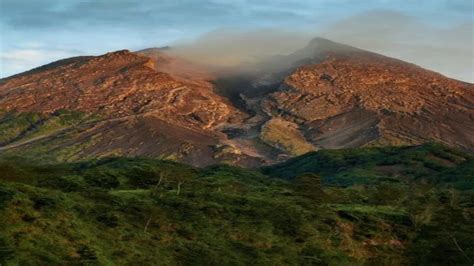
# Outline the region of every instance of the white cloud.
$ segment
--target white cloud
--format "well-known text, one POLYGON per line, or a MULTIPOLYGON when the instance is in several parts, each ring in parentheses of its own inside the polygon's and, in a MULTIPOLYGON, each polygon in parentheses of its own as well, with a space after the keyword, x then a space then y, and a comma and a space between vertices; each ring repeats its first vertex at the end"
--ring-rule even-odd
POLYGON ((38 44, 35 46, 39 48, 13 49, 8 51, 0 52, 0 77, 6 77, 17 73, 23 71, 28 70, 53 61, 63 59, 69 57, 76 56, 77 54, 73 52, 62 50, 52 50, 40 48, 42 46, 38 44))

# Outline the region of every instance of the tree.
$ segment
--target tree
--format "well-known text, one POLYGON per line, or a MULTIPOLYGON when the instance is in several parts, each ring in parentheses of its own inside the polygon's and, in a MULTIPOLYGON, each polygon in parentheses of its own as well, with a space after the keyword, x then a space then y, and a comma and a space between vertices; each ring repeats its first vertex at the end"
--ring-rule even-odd
POLYGON ((313 173, 305 173, 300 175, 295 178, 295 190, 301 195, 314 201, 318 202, 322 202, 325 194, 322 188, 321 176, 313 173))

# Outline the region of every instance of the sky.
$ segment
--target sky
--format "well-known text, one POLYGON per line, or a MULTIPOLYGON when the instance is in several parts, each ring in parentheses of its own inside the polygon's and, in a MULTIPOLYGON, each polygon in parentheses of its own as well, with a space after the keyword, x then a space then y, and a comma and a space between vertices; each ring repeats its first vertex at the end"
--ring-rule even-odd
POLYGON ((218 43, 222 54, 241 53, 248 57, 255 57, 267 53, 289 53, 314 37, 319 36, 408 61, 439 72, 450 77, 474 83, 473 27, 474 9, 472 0, 263 0, 134 0, 0 0, 0 77, 6 77, 62 58, 83 55, 97 55, 116 50, 126 49, 133 50, 170 45, 178 47, 185 45, 198 48, 210 43, 218 43))

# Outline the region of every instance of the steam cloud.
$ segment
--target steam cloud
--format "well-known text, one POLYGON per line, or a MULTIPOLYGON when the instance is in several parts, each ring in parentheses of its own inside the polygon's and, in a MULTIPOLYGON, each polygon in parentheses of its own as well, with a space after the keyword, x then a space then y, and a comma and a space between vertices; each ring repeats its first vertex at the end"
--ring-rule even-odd
POLYGON ((434 25, 428 25, 414 18, 397 12, 380 10, 368 12, 329 24, 325 26, 315 26, 311 29, 302 30, 288 29, 259 29, 251 31, 245 31, 233 29, 222 29, 210 32, 196 39, 183 41, 172 44, 172 52, 188 59, 210 66, 225 67, 254 62, 268 56, 289 54, 304 47, 313 37, 320 36, 331 40, 404 60, 441 73, 449 77, 473 83, 474 79, 473 32, 474 25, 472 21, 464 22, 449 28, 439 28, 434 25))
POLYGON ((202 64, 214 66, 231 67, 241 64, 250 63, 269 56, 288 54, 296 50, 305 46, 313 36, 301 31, 290 31, 278 29, 262 29, 251 31, 245 31, 234 29, 222 29, 210 32, 194 40, 182 41, 171 45, 172 49, 171 52, 202 64))

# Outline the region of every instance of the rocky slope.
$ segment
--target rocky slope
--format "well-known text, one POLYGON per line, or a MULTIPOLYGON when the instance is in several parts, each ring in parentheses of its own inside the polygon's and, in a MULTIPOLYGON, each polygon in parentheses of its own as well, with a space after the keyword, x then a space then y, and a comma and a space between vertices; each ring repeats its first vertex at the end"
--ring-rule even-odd
POLYGON ((61 109, 73 110, 99 114, 106 117, 122 117, 127 115, 150 114, 165 120, 192 128, 209 128, 228 119, 236 114, 234 109, 228 105, 218 96, 212 92, 211 84, 203 82, 196 82, 191 79, 178 79, 169 74, 155 70, 155 62, 151 59, 125 50, 106 54, 102 56, 73 58, 63 62, 57 62, 2 81, 0 89, 0 109, 7 111, 15 110, 21 112, 38 112, 49 113, 61 109))
MULTIPOLYGON (((156 156, 180 160, 197 165, 215 163, 214 157, 220 156, 215 154, 221 147, 221 139, 225 139, 225 135, 214 130, 218 124, 238 122, 244 115, 223 98, 213 92, 212 84, 202 79, 180 76, 160 71, 160 67, 154 59, 124 50, 95 57, 78 57, 60 61, 2 80, 0 84, 0 109, 4 114, 15 113, 40 113, 44 116, 63 110, 71 110, 82 113, 89 117, 95 116, 94 121, 81 122, 74 126, 47 136, 41 139, 41 146, 49 146, 53 150, 77 146, 70 158, 77 158, 107 155, 137 155, 156 156)), ((232 162, 247 156, 232 152, 221 156, 232 162)), ((27 131, 36 129, 41 121, 18 133, 26 135, 27 131)), ((34 148, 39 141, 28 142, 27 148, 34 148)))
POLYGON ((245 91, 243 95, 247 102, 259 102, 258 106, 267 117, 283 119, 292 124, 298 126, 308 143, 324 149, 355 147, 370 145, 411 145, 434 141, 469 150, 474 149, 474 85, 450 79, 441 75, 402 61, 317 38, 310 43, 307 47, 288 56, 275 59, 286 63, 286 67, 269 71, 265 76, 259 75, 248 81, 255 89, 273 87, 274 91, 253 98, 245 91))
POLYGON ((62 60, 0 81, 0 129, 4 135, 0 140, 0 152, 16 154, 22 152, 71 160, 112 155, 145 156, 173 159, 196 165, 205 165, 222 162, 251 166, 269 163, 317 149, 357 147, 371 145, 410 145, 433 141, 468 150, 474 150, 474 85, 450 79, 408 63, 323 39, 316 38, 304 48, 290 55, 273 57, 238 71, 213 72, 199 65, 171 55, 160 49, 147 49, 134 53, 124 50, 97 56, 79 57, 62 60), (51 123, 64 110, 80 113, 81 119, 65 123, 51 123), (23 116, 34 113, 40 118, 32 120, 23 116))

